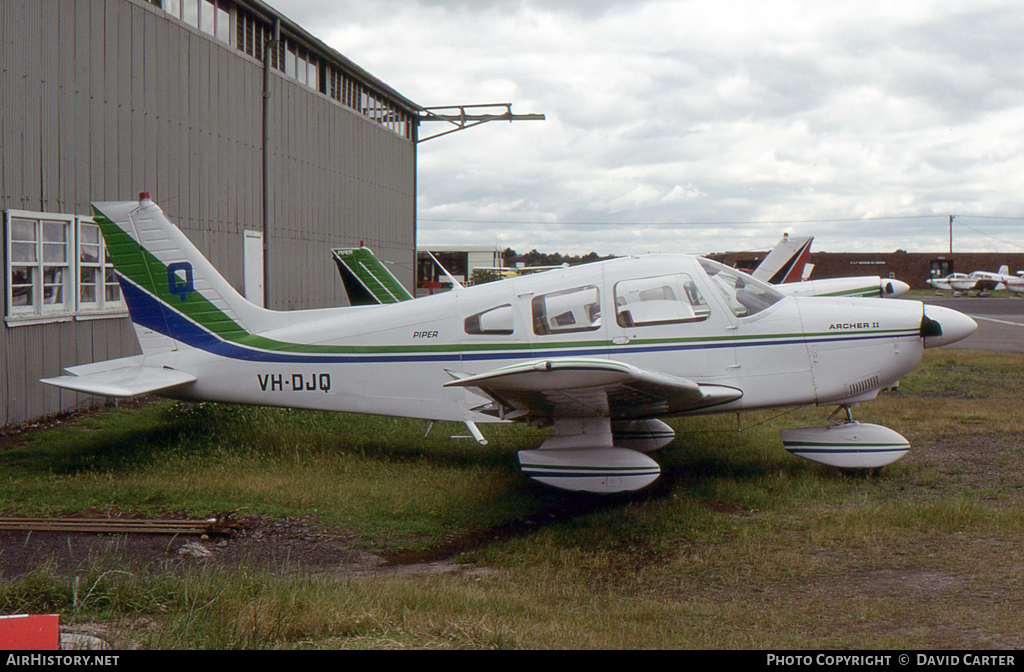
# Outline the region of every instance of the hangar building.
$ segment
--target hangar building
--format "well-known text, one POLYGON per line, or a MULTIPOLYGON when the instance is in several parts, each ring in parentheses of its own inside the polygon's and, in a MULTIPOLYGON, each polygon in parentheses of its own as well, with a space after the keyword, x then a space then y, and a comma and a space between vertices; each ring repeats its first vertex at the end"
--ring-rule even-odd
POLYGON ((90 211, 90 201, 131 200, 146 190, 237 289, 262 304, 278 310, 345 305, 345 290, 331 259, 330 248, 367 244, 411 288, 415 263, 416 144, 421 108, 259 0, 3 0, 0 4, 0 199, 5 239, 2 247, 4 323, 0 330, 0 425, 11 425, 102 401, 40 384, 38 379, 58 375, 64 367, 139 353, 136 339, 90 211))

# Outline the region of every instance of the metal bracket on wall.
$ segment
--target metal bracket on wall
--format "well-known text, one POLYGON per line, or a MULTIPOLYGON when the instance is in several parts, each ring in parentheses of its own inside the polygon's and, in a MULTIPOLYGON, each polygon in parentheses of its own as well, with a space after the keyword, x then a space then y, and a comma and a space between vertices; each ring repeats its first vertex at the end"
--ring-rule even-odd
POLYGON ((455 127, 426 137, 420 137, 417 142, 422 142, 476 126, 492 121, 504 121, 545 120, 545 114, 513 114, 511 103, 499 103, 495 104, 485 104, 425 107, 419 117, 419 122, 445 122, 455 127))

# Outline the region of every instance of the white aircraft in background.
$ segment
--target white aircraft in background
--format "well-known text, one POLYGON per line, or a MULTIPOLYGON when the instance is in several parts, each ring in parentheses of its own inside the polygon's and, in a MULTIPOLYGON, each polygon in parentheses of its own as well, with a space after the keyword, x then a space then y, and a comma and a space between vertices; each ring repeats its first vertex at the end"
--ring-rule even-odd
POLYGON ((839 468, 875 468, 905 455, 909 442, 890 428, 854 422, 850 409, 897 381, 917 364, 925 347, 938 347, 967 337, 978 325, 957 311, 913 301, 790 297, 749 276, 702 257, 663 254, 621 258, 474 286, 431 296, 387 304, 293 311, 266 310, 245 300, 144 193, 138 201, 93 204, 144 354, 74 367, 44 383, 109 398, 155 393, 180 399, 277 406, 465 422, 482 443, 476 423, 517 421, 554 430, 538 449, 519 451, 520 465, 527 476, 562 489, 607 492, 640 489, 659 477, 660 465, 645 454, 671 443, 675 432, 658 418, 804 405, 836 405, 839 420, 827 426, 781 430, 786 451, 839 468))
POLYGON ((790 296, 863 297, 895 298, 904 295, 910 288, 908 284, 898 280, 876 276, 858 276, 809 280, 813 264, 807 264, 813 237, 791 237, 785 233, 780 241, 751 274, 755 278, 773 285, 779 291, 790 296))
POLYGON ((976 290, 981 294, 989 291, 1008 290, 1016 294, 1024 293, 1024 278, 1019 270, 1017 275, 1010 275, 1008 265, 1002 265, 997 272, 975 271, 969 274, 954 274, 936 282, 934 278, 928 282, 938 289, 947 289, 957 292, 968 292, 976 290), (948 288, 940 285, 948 284, 948 288))
POLYGON ((966 279, 967 275, 963 273, 953 273, 946 276, 930 278, 925 282, 937 290, 944 291, 956 291, 952 286, 952 282, 957 280, 966 279))
POLYGON ((1010 276, 1008 275, 1005 281, 1006 287, 1009 291, 1015 294, 1020 294, 1024 293, 1024 271, 1017 271, 1016 276, 1010 276))

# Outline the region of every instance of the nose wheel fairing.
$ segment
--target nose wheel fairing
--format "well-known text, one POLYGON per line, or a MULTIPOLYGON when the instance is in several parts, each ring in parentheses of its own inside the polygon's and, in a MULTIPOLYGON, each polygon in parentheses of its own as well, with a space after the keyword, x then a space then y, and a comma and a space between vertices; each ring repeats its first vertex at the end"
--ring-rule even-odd
POLYGON ((829 417, 830 424, 825 426, 787 428, 780 431, 784 449, 794 455, 833 467, 852 469, 871 469, 888 465, 903 457, 910 450, 909 442, 897 432, 887 427, 853 420, 850 406, 842 405, 829 417), (845 412, 845 419, 838 421, 834 419, 845 412))

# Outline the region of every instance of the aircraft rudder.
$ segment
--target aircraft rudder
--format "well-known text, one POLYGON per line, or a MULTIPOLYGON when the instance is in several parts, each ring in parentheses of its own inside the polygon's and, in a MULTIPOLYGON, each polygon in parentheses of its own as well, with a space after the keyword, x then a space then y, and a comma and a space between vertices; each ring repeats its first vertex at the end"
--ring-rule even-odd
MULTIPOLYGON (((271 313, 249 302, 234 289, 181 231, 167 219, 162 210, 147 197, 137 202, 96 203, 93 207, 121 285, 127 306, 145 352, 147 348, 139 327, 174 340, 179 345, 199 346, 210 339, 236 340, 260 328, 266 314, 271 313)), ((175 349, 159 341, 153 333, 147 333, 151 351, 175 349)))

